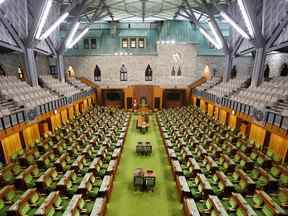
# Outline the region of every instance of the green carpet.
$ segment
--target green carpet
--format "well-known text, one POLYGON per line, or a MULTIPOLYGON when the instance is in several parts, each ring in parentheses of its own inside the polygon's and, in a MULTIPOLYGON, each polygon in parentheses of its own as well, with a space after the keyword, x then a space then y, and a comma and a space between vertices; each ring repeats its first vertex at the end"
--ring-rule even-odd
POLYGON ((180 200, 177 193, 175 181, 174 181, 162 140, 160 134, 155 115, 150 115, 149 124, 150 125, 148 133, 142 134, 136 130, 136 116, 132 114, 130 125, 126 139, 117 175, 114 182, 114 186, 111 199, 108 205, 107 216, 177 216, 182 215, 180 200), (144 192, 134 191, 133 182, 133 173, 136 168, 151 169, 156 173, 156 186, 154 192, 144 192), (138 156, 135 152, 137 141, 150 141, 153 147, 153 152, 151 156, 138 156))

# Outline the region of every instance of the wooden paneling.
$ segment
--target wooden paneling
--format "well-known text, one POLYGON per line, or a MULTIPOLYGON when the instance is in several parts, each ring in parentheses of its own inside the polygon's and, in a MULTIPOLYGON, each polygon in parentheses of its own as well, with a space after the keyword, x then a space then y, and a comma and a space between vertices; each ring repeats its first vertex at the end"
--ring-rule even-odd
POLYGON ((60 115, 61 113, 61 121, 63 124, 67 122, 68 120, 68 114, 67 109, 63 109, 65 110, 61 110, 60 115))
POLYGON ((51 122, 52 130, 54 131, 55 129, 60 127, 61 125, 61 118, 60 113, 58 113, 52 116, 51 117, 51 122))
POLYGON ((283 137, 280 136, 275 134, 271 134, 270 138, 269 149, 273 151, 272 152, 280 158, 281 158, 282 162, 284 162, 287 153, 288 147, 288 140, 283 137))
POLYGON ((201 111, 206 113, 207 111, 207 102, 201 99, 200 102, 200 107, 201 111))
POLYGON ((208 115, 212 117, 214 113, 214 106, 212 104, 208 104, 208 115))
POLYGON ((3 147, 4 156, 6 163, 9 163, 12 155, 22 149, 20 138, 19 132, 9 136, 5 138, 1 141, 2 149, 3 147))
POLYGON ((79 114, 80 110, 79 112, 79 104, 77 103, 75 104, 74 105, 74 111, 76 115, 79 114))
POLYGON ((231 115, 229 116, 229 120, 228 124, 230 128, 237 128, 238 119, 236 115, 231 115))
POLYGON ((224 124, 228 123, 227 122, 228 116, 230 114, 225 111, 226 110, 220 109, 219 114, 219 121, 224 124))
POLYGON ((214 109, 214 119, 218 120, 219 118, 219 107, 216 106, 214 109))
POLYGON ((49 131, 49 126, 48 122, 42 122, 40 123, 39 124, 39 131, 41 136, 42 136, 48 133, 49 131))
POLYGON ((68 117, 70 120, 73 119, 74 115, 74 110, 73 105, 69 107, 68 110, 68 117))
POLYGON ((39 129, 38 124, 35 124, 28 127, 23 130, 23 137, 25 144, 26 148, 28 148, 32 145, 35 144, 35 141, 40 139, 40 133, 39 129))
POLYGON ((130 86, 124 89, 124 105, 125 109, 128 109, 127 100, 127 98, 131 97, 133 100, 133 89, 135 89, 131 86, 130 86))
POLYGON ((255 141, 256 144, 260 146, 263 146, 265 139, 266 134, 266 130, 263 128, 254 124, 251 124, 250 133, 249 138, 254 141, 255 141))
POLYGON ((139 106, 141 102, 141 98, 146 98, 148 109, 152 109, 153 105, 153 86, 147 85, 137 85, 133 86, 133 99, 136 99, 138 106, 139 106))
POLYGON ((153 107, 155 110, 155 98, 159 97, 160 99, 160 109, 164 108, 163 107, 163 90, 162 88, 158 86, 154 86, 153 89, 153 107))

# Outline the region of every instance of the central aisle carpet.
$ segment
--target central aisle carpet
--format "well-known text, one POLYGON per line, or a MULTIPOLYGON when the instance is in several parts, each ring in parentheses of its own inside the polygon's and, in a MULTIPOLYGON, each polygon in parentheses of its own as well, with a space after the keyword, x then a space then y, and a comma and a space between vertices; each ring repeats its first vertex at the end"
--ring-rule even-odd
POLYGON ((182 215, 180 201, 177 194, 175 182, 173 179, 171 170, 168 162, 166 153, 162 141, 156 119, 154 114, 150 116, 149 123, 150 127, 148 133, 142 135, 136 128, 136 115, 132 116, 119 167, 114 183, 114 187, 112 193, 112 197, 109 203, 107 213, 108 216, 178 216, 182 215), (144 192, 134 191, 133 182, 133 173, 136 168, 153 169, 157 176, 156 185, 154 192, 144 192), (135 152, 137 141, 150 141, 153 147, 153 152, 151 156, 137 156, 135 152))

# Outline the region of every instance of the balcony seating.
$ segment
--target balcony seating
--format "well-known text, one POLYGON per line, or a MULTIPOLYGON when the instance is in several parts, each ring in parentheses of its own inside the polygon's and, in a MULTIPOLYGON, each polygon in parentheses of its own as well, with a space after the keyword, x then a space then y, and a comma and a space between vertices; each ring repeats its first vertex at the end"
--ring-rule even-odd
POLYGON ((83 91, 88 91, 92 89, 92 88, 87 85, 83 83, 79 80, 74 78, 72 78, 67 81, 67 82, 79 89, 81 89, 83 91))
POLYGON ((26 109, 27 108, 33 108, 35 107, 55 100, 59 97, 51 92, 40 87, 32 87, 25 82, 20 80, 13 76, 8 76, 6 77, 0 77, 0 94, 9 100, 9 98, 13 99, 18 105, 19 106, 24 105, 26 109))
POLYGON ((227 82, 222 82, 219 84, 207 90, 207 94, 208 93, 215 95, 219 97, 228 97, 236 93, 242 88, 248 87, 249 81, 249 79, 247 78, 234 78, 236 79, 232 79, 227 82))
POLYGON ((201 91, 205 91, 211 88, 213 88, 213 87, 221 82, 221 78, 219 77, 213 77, 212 79, 208 80, 200 86, 196 88, 196 90, 201 91))
POLYGON ((50 89, 60 95, 63 96, 69 97, 81 92, 81 90, 66 82, 61 82, 57 79, 52 76, 48 75, 44 75, 46 76, 40 76, 39 78, 44 87, 46 87, 50 89))

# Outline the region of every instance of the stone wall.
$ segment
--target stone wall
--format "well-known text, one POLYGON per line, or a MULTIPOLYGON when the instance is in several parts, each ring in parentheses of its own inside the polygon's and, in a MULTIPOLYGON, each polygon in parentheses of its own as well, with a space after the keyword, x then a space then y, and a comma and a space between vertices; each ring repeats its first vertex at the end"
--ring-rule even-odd
MULTIPOLYGON (((167 86, 179 86, 177 87, 185 86, 200 78, 206 65, 210 67, 211 74, 214 70, 218 76, 222 75, 224 68, 224 56, 198 56, 197 51, 197 45, 193 44, 159 44, 157 48, 158 50, 158 55, 154 56, 66 56, 64 59, 66 70, 70 64, 74 68, 77 76, 83 76, 91 80, 94 80, 94 70, 97 63, 101 70, 101 82, 96 82, 100 85, 105 86, 122 87, 127 85, 148 84, 167 86), (124 63, 128 71, 128 81, 124 82, 120 80, 120 67, 124 63), (153 81, 145 81, 144 71, 149 63, 153 71, 153 81), (182 76, 178 77, 171 76, 171 71, 174 64, 177 73, 178 64, 181 66, 182 76)), ((237 64, 238 71, 242 71, 241 76, 244 74, 250 74, 251 62, 251 58, 247 57, 235 59, 235 64, 237 64)))
MULTIPOLYGON (((0 63, 5 71, 7 75, 17 75, 18 68, 19 66, 23 69, 24 73, 26 69, 25 67, 24 56, 22 53, 14 52, 13 53, 7 54, 0 54, 0 63)), ((38 72, 40 74, 48 74, 49 72, 49 65, 48 56, 47 56, 40 54, 39 53, 36 59, 36 60, 38 72)))
POLYGON ((288 54, 282 53, 275 53, 267 55, 266 64, 268 64, 270 68, 270 77, 275 77, 280 75, 281 68, 284 63, 286 63, 288 66, 288 54))

